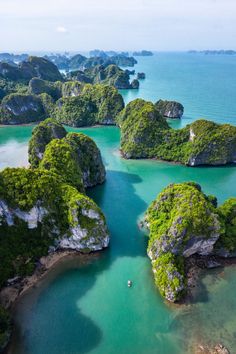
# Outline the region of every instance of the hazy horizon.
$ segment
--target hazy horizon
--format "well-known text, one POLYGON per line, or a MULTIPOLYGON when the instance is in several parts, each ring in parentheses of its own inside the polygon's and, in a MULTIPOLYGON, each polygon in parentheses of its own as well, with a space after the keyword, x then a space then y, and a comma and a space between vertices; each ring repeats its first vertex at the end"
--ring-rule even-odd
POLYGON ((235 19, 236 7, 235 0, 127 0, 116 1, 100 0, 99 2, 92 0, 83 1, 79 0, 43 0, 39 1, 21 0, 0 0, 0 19, 1 41, 0 52, 29 52, 42 51, 47 52, 56 51, 85 52, 97 48, 105 50, 119 50, 130 51, 144 49, 156 51, 184 51, 194 49, 198 50, 213 49, 235 49, 235 42, 236 30, 235 19))

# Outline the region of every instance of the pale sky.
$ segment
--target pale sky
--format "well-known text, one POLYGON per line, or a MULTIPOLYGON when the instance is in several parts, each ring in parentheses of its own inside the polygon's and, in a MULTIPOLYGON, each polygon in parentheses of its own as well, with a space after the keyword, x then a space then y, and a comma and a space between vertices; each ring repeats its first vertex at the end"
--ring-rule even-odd
POLYGON ((97 48, 107 50, 126 50, 147 49, 161 51, 197 49, 236 49, 236 0, 122 0, 116 1, 108 0, 0 0, 0 51, 38 51, 42 50, 49 51, 85 51, 97 48))

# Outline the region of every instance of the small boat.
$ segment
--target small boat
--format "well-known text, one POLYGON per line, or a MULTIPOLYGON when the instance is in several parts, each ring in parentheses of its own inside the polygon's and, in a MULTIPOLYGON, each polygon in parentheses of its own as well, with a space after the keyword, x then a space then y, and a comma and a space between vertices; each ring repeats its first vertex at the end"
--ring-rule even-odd
POLYGON ((132 285, 132 281, 130 280, 128 280, 128 287, 131 287, 132 285))

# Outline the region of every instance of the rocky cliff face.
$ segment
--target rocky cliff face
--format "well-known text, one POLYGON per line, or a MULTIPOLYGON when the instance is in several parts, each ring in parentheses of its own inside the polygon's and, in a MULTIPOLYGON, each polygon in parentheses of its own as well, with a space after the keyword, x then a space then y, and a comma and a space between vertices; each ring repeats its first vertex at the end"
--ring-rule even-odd
POLYGON ((184 112, 184 108, 182 104, 175 101, 168 101, 160 100, 155 103, 156 107, 159 111, 162 116, 169 118, 180 118, 182 117, 184 112))
POLYGON ((129 158, 155 158, 169 161, 180 162, 188 166, 209 165, 223 165, 236 162, 236 127, 226 124, 222 125, 206 120, 198 120, 182 129, 177 130, 171 129, 167 122, 163 123, 163 118, 155 105, 149 102, 139 99, 130 102, 118 116, 117 121, 121 128, 121 150, 124 157, 129 158))
POLYGON ((51 250, 64 249, 71 249, 83 252, 89 252, 101 249, 108 246, 109 240, 108 232, 105 219, 99 207, 89 198, 70 185, 65 183, 63 178, 51 171, 35 169, 25 169, 21 168, 13 169, 7 168, 0 173, 0 231, 2 236, 0 239, 0 252, 1 262, 6 266, 1 270, 0 279, 0 288, 10 278, 30 274, 34 269, 36 261, 51 250))
POLYGON ((39 97, 33 95, 21 94, 11 94, 4 97, 0 106, 0 122, 3 124, 17 124, 28 123, 42 120, 42 119, 46 118, 44 108, 42 103, 39 97))
POLYGON ((223 165, 236 162, 236 128, 228 124, 220 125, 213 122, 208 121, 204 120, 200 120, 195 122, 188 127, 190 136, 189 139, 189 144, 188 144, 191 149, 188 157, 187 164, 191 166, 206 165, 223 165))
POLYGON ((60 122, 74 127, 87 126, 98 124, 105 124, 103 125, 115 124, 116 115, 124 108, 124 102, 122 97, 119 93, 118 90, 111 86, 98 84, 94 85, 86 84, 83 88, 79 96, 73 97, 64 97, 57 101, 56 109, 54 111, 53 116, 60 122))
POLYGON ((9 80, 18 81, 23 81, 27 82, 34 77, 37 77, 44 80, 53 81, 61 81, 62 77, 56 65, 55 65, 50 61, 46 59, 41 57, 32 56, 23 61, 19 65, 15 65, 7 63, 0 63, 0 76, 9 80))
POLYGON ((59 123, 52 119, 48 119, 39 124, 33 131, 29 144, 29 160, 31 167, 36 168, 47 169, 56 171, 60 176, 64 176, 65 180, 68 181, 82 191, 84 188, 91 187, 104 182, 106 174, 100 151, 94 141, 87 136, 81 133, 67 133, 64 127, 59 123))
POLYGON ((56 139, 60 139, 66 136, 67 133, 65 129, 62 125, 58 123, 54 120, 49 118, 42 122, 34 128, 33 133, 32 131, 32 136, 29 142, 29 161, 32 167, 34 168, 38 167, 40 161, 42 160, 43 156, 46 146, 51 140, 56 139))
POLYGON ((146 214, 146 222, 150 231, 148 250, 148 254, 152 262, 155 281, 162 295, 168 300, 173 302, 179 299, 183 294, 186 287, 184 265, 184 260, 194 254, 203 255, 210 255, 215 252, 214 248, 217 242, 223 234, 222 228, 224 223, 220 217, 217 209, 212 203, 211 198, 203 194, 199 185, 191 183, 174 184, 167 187, 150 206, 146 214))
POLYGON ((65 139, 73 149, 77 157, 82 174, 83 182, 85 188, 94 186, 98 184, 102 184, 105 180, 106 174, 100 151, 95 143, 92 139, 85 135, 81 133, 68 133, 65 139))

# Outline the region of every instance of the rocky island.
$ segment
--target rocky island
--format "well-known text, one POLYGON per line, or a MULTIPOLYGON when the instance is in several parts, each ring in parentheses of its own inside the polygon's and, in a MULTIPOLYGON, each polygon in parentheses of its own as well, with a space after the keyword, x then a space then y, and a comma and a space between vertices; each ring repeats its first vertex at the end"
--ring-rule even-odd
POLYGON ((162 296, 170 302, 174 302, 180 300, 186 293, 188 287, 187 278, 188 269, 186 265, 187 259, 194 255, 201 256, 208 256, 219 255, 222 257, 236 256, 236 230, 235 226, 236 214, 236 198, 232 198, 228 200, 221 206, 217 208, 217 199, 213 196, 209 196, 205 195, 198 184, 191 182, 178 184, 172 184, 165 188, 152 203, 147 210, 145 218, 145 223, 150 231, 148 249, 148 254, 152 262, 155 282, 162 296))
POLYGON ((182 129, 176 130, 172 129, 154 104, 140 99, 136 99, 128 104, 122 112, 118 115, 117 121, 121 129, 121 152, 125 158, 154 158, 162 160, 177 162, 190 166, 209 165, 215 166, 228 164, 236 162, 236 127, 226 124, 221 125, 208 120, 198 120, 182 129))
POLYGON ((125 70, 122 69, 118 66, 114 64, 107 65, 102 65, 98 64, 98 65, 88 68, 84 69, 83 71, 79 70, 73 71, 67 74, 68 79, 74 79, 81 82, 94 84, 98 83, 113 86, 118 89, 133 89, 138 88, 134 85, 137 80, 130 81, 130 77, 133 73, 133 71, 125 70))
POLYGON ((182 117, 184 112, 184 108, 182 104, 178 102, 174 101, 172 101, 160 100, 156 102, 156 106, 161 115, 168 118, 180 118, 182 117))
POLYGON ((141 51, 137 51, 133 52, 133 56, 153 56, 153 52, 147 50, 143 50, 141 51))
MULTIPOLYGON (((7 168, 0 172, 0 263, 4 265, 0 273, 0 289, 13 282, 21 282, 25 277, 33 273, 40 264, 41 257, 65 250, 87 253, 100 250, 107 247, 109 243, 109 235, 104 215, 95 202, 86 196, 84 189, 105 182, 105 171, 100 152, 93 140, 83 134, 67 133, 62 125, 51 119, 47 119, 34 129, 29 146, 29 160, 31 164, 30 168, 7 168)), ((0 307, 0 348, 4 347, 9 339, 10 323, 8 312, 0 307)), ((19 294, 21 289, 19 284, 19 294)))

